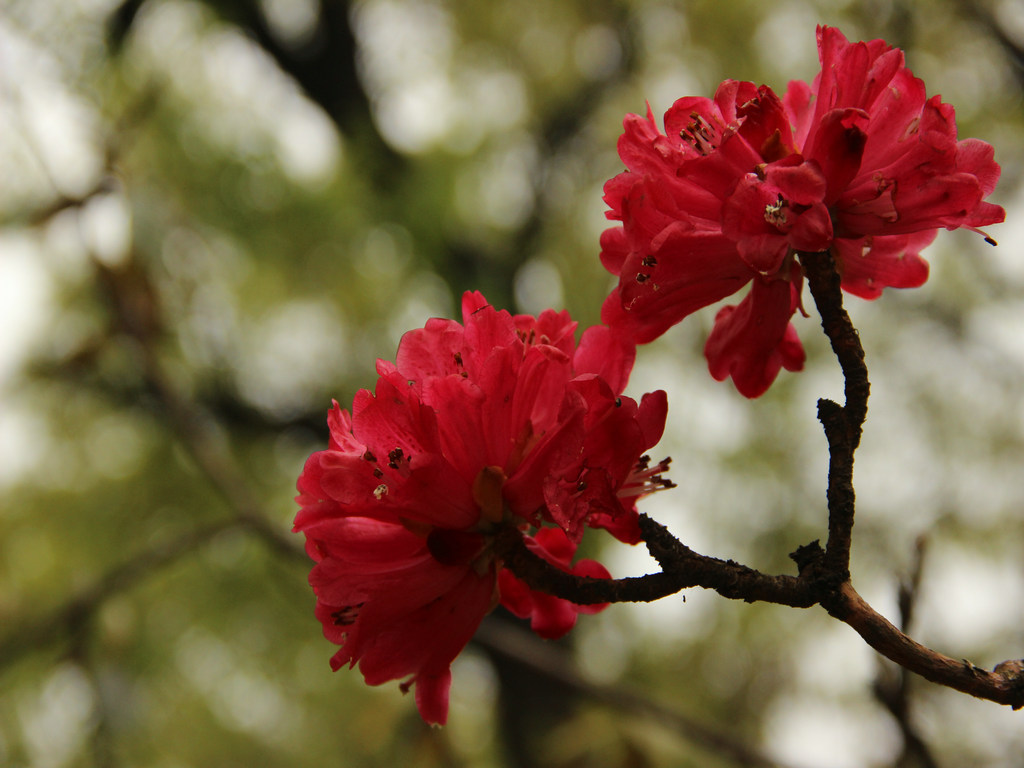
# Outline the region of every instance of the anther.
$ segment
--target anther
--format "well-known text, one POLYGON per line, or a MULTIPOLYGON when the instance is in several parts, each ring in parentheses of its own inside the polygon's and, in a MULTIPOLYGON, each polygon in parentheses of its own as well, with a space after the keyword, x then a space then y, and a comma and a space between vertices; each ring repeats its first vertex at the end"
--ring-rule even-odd
POLYGON ((348 626, 354 623, 358 615, 359 610, 366 602, 362 602, 357 604, 344 607, 330 614, 334 624, 337 626, 348 626))
POLYGON ((404 457, 404 451, 399 447, 397 447, 388 452, 388 460, 389 458, 388 466, 393 469, 397 469, 399 464, 404 457))
POLYGON ((780 193, 776 202, 765 206, 764 217, 766 222, 774 226, 779 227, 785 224, 787 219, 785 210, 789 208, 789 203, 780 193))

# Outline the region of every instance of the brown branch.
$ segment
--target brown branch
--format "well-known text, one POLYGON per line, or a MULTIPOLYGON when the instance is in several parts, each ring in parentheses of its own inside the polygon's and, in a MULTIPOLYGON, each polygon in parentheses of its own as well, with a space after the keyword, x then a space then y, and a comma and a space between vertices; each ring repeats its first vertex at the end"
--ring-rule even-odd
POLYGON ((830 461, 828 481, 829 537, 824 555, 818 560, 812 559, 806 573, 825 577, 826 582, 843 576, 843 583, 820 602, 832 615, 850 625, 874 648, 887 658, 933 682, 1016 708, 1024 706, 1024 662, 1005 661, 990 673, 968 662, 951 659, 914 641, 880 615, 857 594, 849 580, 849 561, 856 499, 852 480, 854 455, 866 415, 870 385, 859 336, 843 306, 840 278, 830 252, 799 254, 811 292, 821 317, 822 327, 829 339, 844 375, 846 403, 841 407, 828 400, 819 400, 819 414, 829 445, 830 461))
POLYGON ((991 671, 980 668, 965 660, 953 659, 924 646, 906 635, 877 612, 856 592, 851 584, 845 583, 833 598, 822 602, 829 614, 852 627, 874 649, 890 660, 932 682, 984 699, 1008 705, 1015 709, 1024 708, 1024 660, 1013 660, 1000 663, 991 671))
POLYGON ((698 554, 680 542, 663 526, 645 515, 640 516, 640 526, 649 551, 662 567, 663 571, 643 576, 614 579, 599 579, 577 576, 558 569, 526 548, 518 531, 510 528, 500 536, 496 546, 506 566, 533 588, 564 598, 578 604, 590 604, 614 602, 650 602, 692 587, 713 589, 726 597, 750 602, 765 601, 796 607, 809 607, 819 602, 821 598, 811 580, 785 575, 769 575, 730 560, 723 560, 698 554))
POLYGON ((500 535, 496 547, 506 566, 533 588, 581 604, 612 602, 649 602, 693 586, 713 589, 726 597, 752 602, 763 601, 804 608, 819 603, 835 618, 853 627, 873 649, 897 664, 933 682, 1016 709, 1024 706, 1024 660, 1003 662, 990 672, 963 660, 955 660, 914 641, 878 613, 860 597, 848 581, 834 588, 821 574, 823 554, 817 545, 809 545, 793 555, 801 566, 800 577, 767 575, 739 564, 697 554, 670 535, 665 528, 644 515, 640 519, 649 549, 665 570, 639 577, 606 580, 575 576, 552 566, 526 548, 519 533, 510 529, 500 535))
MULTIPOLYGON (((854 457, 866 415, 870 385, 859 336, 843 306, 840 279, 830 252, 799 254, 825 332, 843 371, 845 386, 844 406, 825 399, 819 401, 819 415, 829 446, 828 490, 829 536, 825 551, 815 542, 801 547, 791 555, 799 567, 799 577, 768 575, 729 560, 721 560, 697 554, 676 539, 664 527, 643 515, 639 523, 648 549, 663 571, 635 578, 604 580, 578 577, 555 568, 527 550, 516 530, 504 533, 496 546, 504 564, 532 587, 580 604, 631 601, 652 601, 695 585, 715 590, 726 597, 804 607, 819 603, 834 617, 853 627, 871 647, 896 664, 933 682, 981 698, 1018 708, 1024 706, 1024 660, 1003 662, 990 671, 948 657, 916 642, 880 615, 857 594, 850 582, 849 563, 855 507, 853 476, 854 457)), ((904 607, 907 621, 912 606, 904 607)))

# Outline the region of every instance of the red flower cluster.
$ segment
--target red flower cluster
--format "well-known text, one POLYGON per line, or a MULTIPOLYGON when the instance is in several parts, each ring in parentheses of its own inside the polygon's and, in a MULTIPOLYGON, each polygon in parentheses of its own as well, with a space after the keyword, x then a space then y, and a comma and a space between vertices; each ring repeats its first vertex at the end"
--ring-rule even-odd
POLYGON ((942 227, 974 229, 1003 220, 1005 211, 986 200, 1001 173, 988 143, 957 139, 953 108, 932 97, 904 65, 903 54, 880 41, 850 43, 834 28, 817 30, 821 71, 812 84, 793 82, 781 99, 767 87, 727 80, 712 98, 680 98, 665 115, 663 134, 651 115, 627 117, 618 150, 628 169, 605 184, 608 217, 622 223, 602 234, 602 261, 620 282, 601 310, 606 325, 590 328, 575 342, 576 326, 566 312, 517 317, 490 307, 478 292, 463 296, 463 323, 436 318, 402 338, 395 363, 378 360, 376 389, 357 393, 350 413, 336 405, 328 417, 330 445, 310 456, 298 480, 296 531, 304 533, 314 566, 310 575, 325 636, 341 647, 331 660, 333 668, 358 665, 369 685, 401 679, 403 691, 415 686, 417 708, 426 722, 446 722, 452 662, 498 602, 546 638, 560 637, 574 626, 578 614, 600 611, 536 591, 503 566, 510 535, 554 567, 577 575, 610 578, 599 562, 573 559, 585 529, 601 527, 626 543, 640 541, 636 498, 672 484, 661 477, 668 460, 652 466, 645 452, 660 439, 668 409, 664 392, 647 393, 639 403, 622 396, 638 344, 650 341, 694 311, 752 285, 742 302, 719 310, 704 350, 713 377, 732 381, 748 398, 762 395, 782 369, 799 370, 805 355, 790 319, 802 303, 802 254, 831 251, 846 291, 873 300, 887 287, 914 287, 926 281, 928 268, 920 253, 942 227))
POLYGON ((804 362, 803 348, 789 319, 800 306, 803 275, 797 253, 832 251, 846 291, 872 300, 886 287, 919 287, 927 278, 928 266, 919 254, 941 228, 977 228, 1004 220, 1004 209, 983 200, 994 189, 1000 173, 990 145, 977 140, 958 140, 953 108, 935 96, 927 99, 924 84, 905 67, 903 53, 880 40, 851 43, 835 28, 818 27, 820 72, 812 84, 794 80, 781 100, 769 87, 734 81, 724 81, 713 98, 681 98, 665 113, 663 135, 651 115, 626 117, 618 151, 628 170, 609 180, 604 190, 610 218, 623 223, 601 235, 602 261, 620 282, 603 307, 602 319, 639 343, 649 342, 695 310, 721 300, 751 282, 751 290, 739 305, 720 309, 704 351, 714 378, 732 377, 739 391, 750 398, 761 395, 782 369, 799 370, 804 362))
POLYGON ((402 338, 395 363, 379 361, 376 392, 359 391, 350 414, 336 406, 329 416, 330 446, 310 456, 299 479, 295 530, 305 533, 308 553, 317 562, 310 575, 325 636, 342 647, 332 659, 333 668, 357 664, 369 685, 401 678, 404 690, 415 684, 417 707, 427 722, 443 724, 447 719, 450 665, 498 599, 545 637, 558 637, 573 627, 577 613, 599 611, 536 592, 504 570, 493 543, 501 530, 537 531, 525 537, 527 547, 562 570, 607 579, 605 568, 589 560, 570 565, 585 527, 603 527, 624 541, 639 540, 635 498, 668 483, 657 475, 668 463, 651 468, 644 453, 661 438, 667 407, 664 391, 645 395, 639 404, 621 395, 632 367, 634 350, 603 326, 586 330, 577 346, 569 313, 546 311, 536 318, 494 310, 478 292, 463 296, 463 324, 437 318, 402 338))

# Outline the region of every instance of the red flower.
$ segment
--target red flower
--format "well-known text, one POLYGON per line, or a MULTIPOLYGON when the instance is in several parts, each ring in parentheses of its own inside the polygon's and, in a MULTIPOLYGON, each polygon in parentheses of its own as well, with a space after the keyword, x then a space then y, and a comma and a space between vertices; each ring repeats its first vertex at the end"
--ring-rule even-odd
POLYGON ((720 310, 705 352, 712 373, 719 381, 731 375, 738 389, 750 398, 763 394, 781 369, 802 369, 805 354, 789 320, 800 305, 802 274, 797 253, 832 250, 845 290, 867 299, 877 298, 885 287, 915 287, 927 280, 928 266, 919 254, 941 228, 977 228, 1004 220, 1004 209, 983 200, 994 189, 1000 173, 990 145, 977 140, 957 140, 953 109, 936 97, 926 98, 924 86, 905 66, 902 52, 879 40, 852 44, 835 28, 818 27, 818 44, 822 70, 811 85, 794 80, 782 100, 768 87, 733 81, 722 82, 713 100, 691 97, 680 99, 665 113, 663 135, 651 117, 627 116, 618 150, 628 169, 604 186, 609 217, 623 224, 602 234, 602 262, 620 281, 603 307, 602 320, 641 344, 650 341, 695 310, 721 300, 753 281, 752 293, 738 306, 720 310))
MULTIPOLYGON (((359 391, 350 415, 336 404, 329 417, 330 446, 310 456, 298 481, 300 511, 294 525, 307 536, 307 550, 316 563, 310 577, 326 637, 342 646, 332 660, 334 668, 357 664, 370 685, 401 678, 406 690, 415 683, 417 705, 425 721, 445 723, 451 663, 496 601, 500 561, 492 546, 499 531, 555 525, 528 542, 543 552, 573 550, 587 525, 604 528, 626 540, 637 540, 635 496, 670 484, 658 475, 667 463, 648 470, 643 452, 660 439, 667 409, 663 391, 645 396, 640 404, 620 395, 632 366, 634 350, 604 327, 587 329, 577 347, 569 314, 546 311, 536 318, 496 311, 476 292, 463 298, 464 324, 436 318, 402 338, 395 363, 379 361, 376 392, 359 391), (556 535, 565 538, 560 550, 552 541, 556 535)), ((539 596, 531 609, 517 592, 516 612, 533 615, 544 633, 572 625, 551 617, 579 610, 539 596)), ((568 570, 568 560, 557 554, 548 560, 568 570)))

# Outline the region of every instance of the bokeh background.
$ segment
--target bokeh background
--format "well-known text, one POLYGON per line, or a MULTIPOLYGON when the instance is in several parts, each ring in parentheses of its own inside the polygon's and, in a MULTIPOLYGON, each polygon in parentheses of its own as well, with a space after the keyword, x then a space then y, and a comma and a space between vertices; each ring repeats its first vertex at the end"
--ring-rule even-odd
MULTIPOLYGON (((392 358, 402 332, 456 312, 461 291, 479 288, 496 306, 524 312, 566 307, 583 326, 594 323, 611 281, 597 260, 604 181, 622 169, 614 148, 626 112, 663 111, 681 95, 710 95, 725 77, 784 86, 816 73, 815 24, 836 24, 852 39, 883 38, 906 49, 911 68, 957 109, 961 133, 993 143, 1004 174, 994 199, 1009 211, 993 249, 972 233, 943 233, 927 253, 934 271, 925 288, 848 305, 866 346, 874 391, 856 473, 859 504, 853 582, 873 604, 928 645, 985 667, 1024 654, 1024 203, 1024 12, 1016 0, 729 1, 613 0, 0 0, 0 766, 601 766, 1012 767, 1024 761, 1024 715, 901 675, 823 611, 737 603, 697 589, 650 605, 618 606, 582 620, 566 643, 543 643, 497 613, 455 664, 450 726, 429 730, 394 684, 371 690, 355 671, 332 673, 306 581, 309 566, 290 531, 295 479, 307 454, 325 445, 327 407, 374 383, 374 358, 392 358)), ((814 416, 817 397, 841 397, 841 379, 813 318, 797 320, 810 362, 754 403, 709 378, 700 352, 715 309, 707 309, 641 351, 629 392, 669 391, 670 424, 657 456, 672 455, 675 488, 641 504, 696 550, 776 572, 794 572, 787 553, 825 533, 825 442, 814 416)), ((619 577, 654 569, 645 552, 616 543, 594 550, 619 577)))

